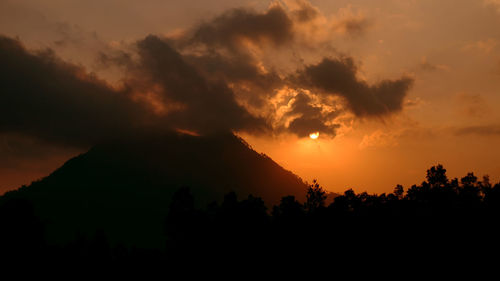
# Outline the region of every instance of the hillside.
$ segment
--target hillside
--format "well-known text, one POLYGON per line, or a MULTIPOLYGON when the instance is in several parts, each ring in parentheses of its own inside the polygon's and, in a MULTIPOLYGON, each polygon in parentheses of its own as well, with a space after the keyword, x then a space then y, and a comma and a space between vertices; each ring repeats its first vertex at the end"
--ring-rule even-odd
POLYGON ((112 241, 146 248, 160 246, 164 239, 164 222, 172 194, 181 186, 189 186, 197 200, 196 205, 202 207, 211 202, 221 200, 226 192, 235 191, 240 198, 245 198, 250 194, 261 197, 270 206, 279 202, 281 196, 294 195, 298 198, 304 198, 306 186, 297 176, 281 167, 270 158, 253 150, 241 139, 231 134, 207 136, 201 137, 177 134, 145 135, 107 142, 92 148, 88 152, 71 159, 47 177, 30 185, 6 194, 2 200, 14 197, 27 199, 34 204, 36 213, 46 222, 48 239, 63 244, 74 239, 79 235, 92 236, 98 231, 103 231, 112 241))

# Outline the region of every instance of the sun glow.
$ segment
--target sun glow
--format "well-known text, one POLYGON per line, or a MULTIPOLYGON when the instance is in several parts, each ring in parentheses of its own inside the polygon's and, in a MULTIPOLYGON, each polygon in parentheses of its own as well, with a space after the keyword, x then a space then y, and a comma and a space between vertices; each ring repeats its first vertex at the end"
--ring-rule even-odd
POLYGON ((309 133, 309 137, 314 140, 318 139, 319 135, 319 132, 315 132, 310 134, 309 133))

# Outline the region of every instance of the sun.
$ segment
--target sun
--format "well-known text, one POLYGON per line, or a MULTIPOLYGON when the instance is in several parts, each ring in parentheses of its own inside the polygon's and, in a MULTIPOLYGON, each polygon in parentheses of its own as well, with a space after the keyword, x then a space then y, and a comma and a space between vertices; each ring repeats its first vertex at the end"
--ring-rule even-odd
POLYGON ((311 134, 310 132, 309 137, 314 140, 318 139, 319 135, 319 132, 314 132, 312 133, 311 134))

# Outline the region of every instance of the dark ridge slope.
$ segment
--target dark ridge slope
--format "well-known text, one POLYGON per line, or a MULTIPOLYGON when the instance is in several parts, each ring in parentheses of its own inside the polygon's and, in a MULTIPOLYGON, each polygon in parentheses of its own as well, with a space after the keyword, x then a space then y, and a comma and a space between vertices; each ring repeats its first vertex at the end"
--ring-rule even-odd
POLYGON ((47 177, 28 186, 6 194, 2 200, 14 197, 27 199, 33 202, 37 213, 47 222, 48 239, 60 243, 71 241, 79 235, 90 236, 101 230, 114 242, 141 247, 157 247, 164 242, 164 222, 172 194, 181 186, 189 186, 198 201, 197 206, 204 206, 213 201, 220 201, 225 193, 235 191, 240 198, 251 195, 262 197, 268 206, 278 203, 281 197, 287 195, 294 195, 298 198, 305 198, 306 186, 300 178, 281 167, 270 158, 253 150, 240 138, 231 134, 216 135, 200 137, 176 134, 140 136, 114 141, 95 146, 87 152, 68 161, 60 168, 47 177))

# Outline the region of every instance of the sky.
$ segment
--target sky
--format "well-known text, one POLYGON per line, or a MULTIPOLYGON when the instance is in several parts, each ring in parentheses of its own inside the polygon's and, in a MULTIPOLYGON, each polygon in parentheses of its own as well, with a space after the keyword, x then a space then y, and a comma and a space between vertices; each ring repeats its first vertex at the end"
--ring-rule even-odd
POLYGON ((400 0, 312 1, 300 0, 266 1, 223 0, 147 1, 119 0, 0 0, 0 194, 47 175, 70 158, 86 151, 93 145, 109 138, 147 131, 177 130, 203 134, 232 131, 241 136, 257 151, 264 153, 308 182, 317 179, 322 186, 333 192, 342 192, 348 188, 375 193, 391 192, 398 183, 407 188, 424 180, 426 169, 441 162, 448 171, 449 177, 461 177, 472 171, 478 176, 489 175, 493 182, 500 181, 500 111, 500 101, 500 0, 400 0), (319 131, 319 137, 314 140, 308 136, 319 131))

